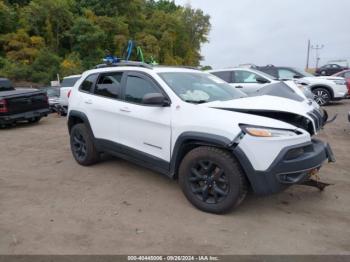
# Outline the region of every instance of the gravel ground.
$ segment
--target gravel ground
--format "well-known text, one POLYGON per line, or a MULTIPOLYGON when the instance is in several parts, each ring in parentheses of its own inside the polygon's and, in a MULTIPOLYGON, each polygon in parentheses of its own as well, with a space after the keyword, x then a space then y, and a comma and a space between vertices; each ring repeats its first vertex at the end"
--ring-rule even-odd
POLYGON ((0 254, 217 254, 350 254, 350 125, 347 121, 346 114, 350 109, 350 99, 327 107, 330 114, 339 113, 338 119, 323 130, 319 136, 330 143, 337 158, 337 164, 325 164, 320 174, 322 180, 334 184, 321 193, 313 188, 302 186, 295 186, 282 193, 266 197, 250 195, 238 209, 226 215, 212 215, 197 210, 188 203, 176 182, 158 174, 119 159, 112 158, 89 168, 79 166, 73 159, 70 152, 65 119, 54 115, 44 119, 37 125, 21 125, 14 128, 0 130, 0 254))

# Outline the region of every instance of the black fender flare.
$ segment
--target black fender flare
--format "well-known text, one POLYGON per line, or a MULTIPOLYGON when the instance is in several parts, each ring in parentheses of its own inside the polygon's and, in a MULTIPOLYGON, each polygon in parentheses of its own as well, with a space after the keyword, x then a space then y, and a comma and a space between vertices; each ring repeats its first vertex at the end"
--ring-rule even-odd
POLYGON ((182 159, 186 155, 189 150, 185 147, 189 145, 191 149, 198 146, 212 146, 221 148, 228 149, 232 146, 232 141, 226 137, 222 136, 199 132, 184 132, 178 137, 175 143, 174 148, 172 152, 170 164, 170 176, 176 179, 177 171, 182 159))
POLYGON ((67 124, 69 133, 70 133, 72 127, 77 123, 84 123, 91 133, 91 135, 95 138, 91 127, 90 122, 86 114, 82 112, 74 110, 72 110, 69 112, 67 124))

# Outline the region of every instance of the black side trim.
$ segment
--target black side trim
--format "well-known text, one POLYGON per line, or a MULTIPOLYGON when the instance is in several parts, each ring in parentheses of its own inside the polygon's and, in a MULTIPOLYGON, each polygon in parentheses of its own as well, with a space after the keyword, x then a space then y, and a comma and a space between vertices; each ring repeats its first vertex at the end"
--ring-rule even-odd
POLYGON ((164 160, 134 149, 105 139, 95 139, 95 143, 97 147, 100 151, 103 151, 115 156, 119 157, 134 163, 163 174, 170 176, 169 169, 170 163, 164 160))
POLYGON ((232 145, 232 141, 225 137, 206 133, 196 132, 183 132, 178 138, 175 144, 171 159, 170 168, 170 172, 171 176, 176 177, 178 168, 182 159, 186 154, 189 151, 193 148, 197 146, 204 146, 206 145, 219 147, 223 148, 227 148, 232 145))

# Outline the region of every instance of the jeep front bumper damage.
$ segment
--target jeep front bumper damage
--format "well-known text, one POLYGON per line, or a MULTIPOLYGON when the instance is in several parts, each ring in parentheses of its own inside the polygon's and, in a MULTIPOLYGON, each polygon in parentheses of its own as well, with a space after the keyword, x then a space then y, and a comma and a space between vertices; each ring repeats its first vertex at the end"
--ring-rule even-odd
POLYGON ((253 190, 257 194, 269 194, 276 193, 296 184, 313 186, 323 190, 328 184, 311 179, 318 171, 326 160, 329 162, 335 162, 335 158, 330 145, 319 140, 313 139, 310 143, 289 147, 282 150, 270 167, 265 171, 259 171, 255 170, 242 150, 238 147, 234 148, 233 151, 234 155, 239 159, 244 170, 249 180, 253 190))

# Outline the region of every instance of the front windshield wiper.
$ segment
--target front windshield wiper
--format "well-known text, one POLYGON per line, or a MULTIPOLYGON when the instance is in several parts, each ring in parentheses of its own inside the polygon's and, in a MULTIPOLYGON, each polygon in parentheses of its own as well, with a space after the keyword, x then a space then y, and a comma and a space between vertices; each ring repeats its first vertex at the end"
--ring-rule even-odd
POLYGON ((209 101, 205 100, 185 100, 185 102, 196 104, 199 104, 206 103, 209 101))

